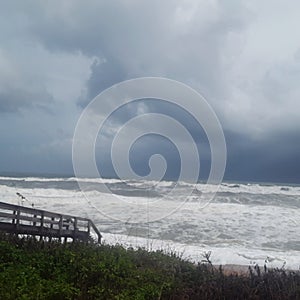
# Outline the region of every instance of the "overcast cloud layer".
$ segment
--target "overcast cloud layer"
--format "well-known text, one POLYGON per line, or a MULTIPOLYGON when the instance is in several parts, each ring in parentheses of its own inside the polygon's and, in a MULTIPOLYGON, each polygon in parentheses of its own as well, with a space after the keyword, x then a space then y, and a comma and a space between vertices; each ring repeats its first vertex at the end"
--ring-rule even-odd
MULTIPOLYGON (((136 0, 104 1, 2 1, 0 15, 0 172, 32 172, 70 174, 72 170, 72 137, 77 120, 84 107, 102 90, 122 80, 143 76, 162 76, 184 82, 202 94, 214 109, 223 127, 227 141, 228 157, 225 179, 242 180, 290 182, 300 183, 300 37, 298 33, 300 26, 300 4, 296 1, 233 1, 194 0, 140 1, 136 0)), ((130 116, 138 113, 140 108, 136 107, 126 111, 107 127, 111 131, 130 116)), ((143 174, 145 162, 135 164, 136 170, 143 174)), ((161 143, 150 139, 153 150, 161 143)), ((137 152, 137 156, 142 159, 146 151, 137 152)), ((111 174, 111 166, 106 162, 107 173, 111 174)), ((179 158, 175 152, 173 164, 179 158)), ((179 171, 173 166, 174 176, 179 171)), ((191 124, 190 131, 198 129, 191 124)), ((146 139, 139 147, 145 147, 146 139)), ((172 164, 172 156, 168 161, 172 164)))

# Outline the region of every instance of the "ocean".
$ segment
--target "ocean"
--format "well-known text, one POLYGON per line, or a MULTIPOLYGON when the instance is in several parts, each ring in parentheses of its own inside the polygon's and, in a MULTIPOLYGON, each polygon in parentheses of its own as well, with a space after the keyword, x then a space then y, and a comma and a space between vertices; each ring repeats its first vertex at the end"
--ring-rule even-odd
POLYGON ((103 235, 103 242, 113 244, 118 243, 128 247, 143 247, 149 250, 161 249, 167 252, 172 252, 196 262, 203 260, 205 253, 210 253, 210 258, 214 264, 266 265, 272 267, 300 269, 300 185, 222 182, 213 198, 214 187, 199 182, 191 194, 186 196, 186 191, 194 188, 187 182, 163 181, 159 182, 110 179, 98 179, 80 178, 80 189, 76 178, 18 177, 1 176, 0 181, 0 201, 48 210, 55 212, 91 218, 103 235), (22 201, 15 193, 20 193, 27 198, 22 201))

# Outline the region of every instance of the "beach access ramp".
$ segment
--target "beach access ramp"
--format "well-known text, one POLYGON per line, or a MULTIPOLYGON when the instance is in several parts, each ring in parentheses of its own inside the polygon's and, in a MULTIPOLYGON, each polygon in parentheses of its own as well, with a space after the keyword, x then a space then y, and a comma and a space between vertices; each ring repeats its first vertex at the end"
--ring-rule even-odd
POLYGON ((90 219, 68 215, 50 212, 45 210, 38 209, 16 205, 3 202, 0 202, 0 231, 13 234, 22 235, 27 235, 40 237, 40 239, 47 238, 48 240, 57 239, 60 241, 68 241, 68 239, 77 240, 85 242, 94 241, 101 243, 102 235, 94 224, 90 219))

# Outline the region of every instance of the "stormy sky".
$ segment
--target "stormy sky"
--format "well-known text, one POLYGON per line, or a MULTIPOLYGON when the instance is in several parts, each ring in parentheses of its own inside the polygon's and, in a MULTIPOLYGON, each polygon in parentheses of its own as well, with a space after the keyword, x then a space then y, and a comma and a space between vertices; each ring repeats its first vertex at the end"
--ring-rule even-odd
MULTIPOLYGON (((114 84, 127 79, 145 76, 160 76, 180 81, 190 86, 203 95, 217 114, 224 131, 227 145, 227 165, 225 175, 226 180, 300 183, 300 3, 296 1, 268 0, 264 1, 212 0, 189 0, 143 1, 137 0, 95 1, 29 1, 1 1, 0 22, 0 173, 48 173, 65 175, 72 174, 72 140, 77 120, 88 103, 100 92, 114 84)), ((104 139, 100 137, 96 154, 99 165, 107 176, 114 176, 108 154, 112 134, 123 122, 140 113, 157 111, 161 110, 178 117, 191 133, 199 147, 205 142, 201 128, 175 108, 168 109, 157 102, 141 102, 118 111, 106 125, 104 139)), ((133 144, 130 160, 135 171, 142 175, 148 174, 148 157, 156 153, 166 156, 169 178, 177 178, 180 166, 177 150, 168 140, 157 136, 149 135, 133 144)), ((209 173, 209 155, 204 155, 202 163, 204 176, 209 173)))

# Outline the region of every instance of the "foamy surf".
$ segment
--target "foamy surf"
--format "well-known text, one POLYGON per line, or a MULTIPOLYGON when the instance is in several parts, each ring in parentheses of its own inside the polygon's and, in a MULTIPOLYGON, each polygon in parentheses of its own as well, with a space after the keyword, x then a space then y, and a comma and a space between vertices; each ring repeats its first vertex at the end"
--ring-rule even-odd
POLYGON ((91 218, 103 234, 106 243, 121 243, 126 246, 143 247, 152 250, 161 249, 173 251, 196 262, 203 260, 203 253, 211 251, 211 259, 215 264, 262 265, 266 264, 270 267, 284 267, 292 269, 299 269, 300 263, 300 190, 298 185, 267 185, 240 183, 222 183, 214 199, 204 209, 199 206, 199 201, 211 192, 212 188, 201 183, 196 185, 196 191, 185 200, 183 196, 187 182, 178 182, 178 194, 172 199, 159 198, 171 189, 176 183, 165 181, 158 183, 153 182, 131 181, 122 182, 116 179, 96 179, 84 178, 80 179, 89 185, 89 190, 84 195, 79 189, 75 178, 41 178, 37 177, 23 178, 0 177, 0 191, 1 201, 10 203, 28 205, 34 204, 36 208, 91 218), (160 216, 161 210, 170 213, 154 222, 146 223, 147 219, 140 223, 138 221, 147 208, 150 216, 160 216), (113 191, 118 192, 117 196, 108 192, 104 192, 97 188, 99 184, 105 184, 113 191), (144 198, 137 192, 144 188, 148 189, 155 188, 155 193, 146 193, 144 198), (17 192, 25 196, 27 201, 20 202, 17 192))

